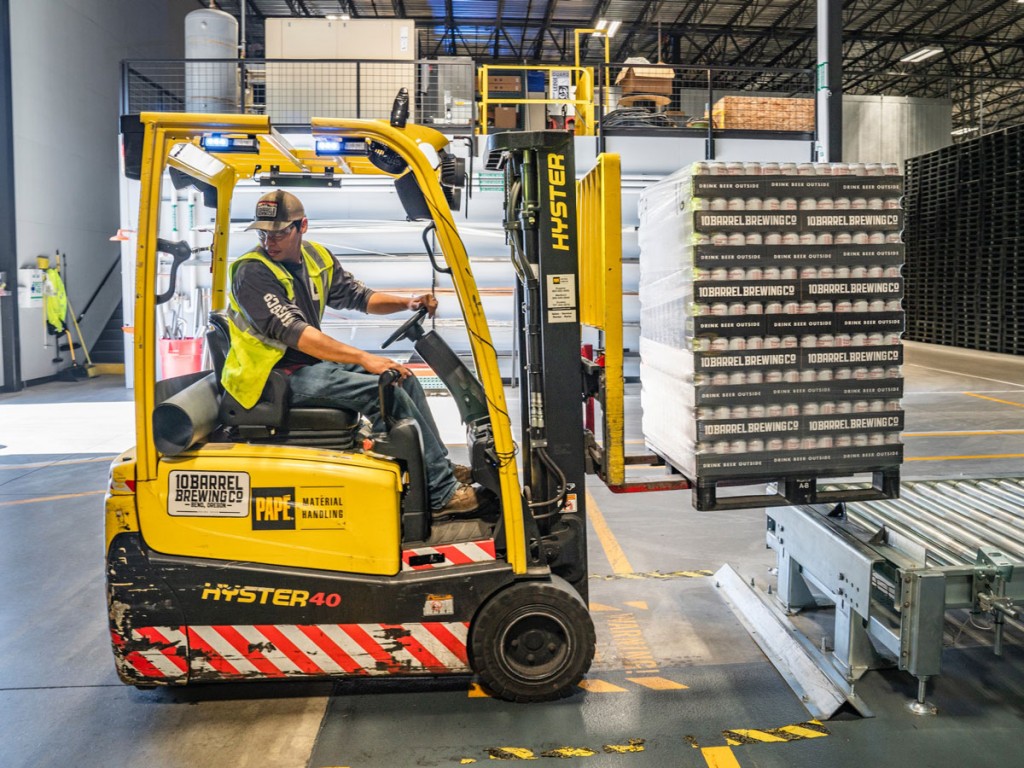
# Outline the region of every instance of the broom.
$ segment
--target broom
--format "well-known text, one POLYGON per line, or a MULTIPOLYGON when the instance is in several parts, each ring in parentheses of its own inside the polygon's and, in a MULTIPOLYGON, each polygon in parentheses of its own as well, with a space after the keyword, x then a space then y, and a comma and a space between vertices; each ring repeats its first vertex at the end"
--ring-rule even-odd
MULTIPOLYGON (((75 347, 71 339, 70 330, 68 331, 69 345, 71 347, 72 363, 72 369, 76 375, 83 375, 89 379, 100 374, 92 362, 88 349, 78 323, 77 316, 69 296, 67 299, 68 311, 76 332, 85 357, 86 362, 84 366, 80 366, 75 359, 73 347, 75 347)), ((63 254, 65 282, 66 282, 67 262, 67 255, 63 254)), ((59 270, 61 266, 61 254, 58 253, 57 264, 59 270)))

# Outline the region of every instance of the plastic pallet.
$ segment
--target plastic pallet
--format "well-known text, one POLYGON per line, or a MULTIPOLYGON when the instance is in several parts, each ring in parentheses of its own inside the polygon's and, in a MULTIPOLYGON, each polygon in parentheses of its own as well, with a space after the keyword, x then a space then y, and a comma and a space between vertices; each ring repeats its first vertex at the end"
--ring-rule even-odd
MULTIPOLYGON (((712 511, 785 506, 820 503, 834 503, 842 501, 867 501, 899 498, 900 485, 900 468, 896 466, 872 471, 871 487, 827 491, 822 489, 823 483, 834 482, 839 478, 830 478, 814 475, 801 475, 723 480, 696 480, 693 484, 693 504, 698 511, 712 511), (745 486, 763 483, 769 487, 765 494, 718 497, 718 488, 734 486, 741 484, 745 486)), ((867 473, 855 473, 847 476, 854 477, 867 473)))

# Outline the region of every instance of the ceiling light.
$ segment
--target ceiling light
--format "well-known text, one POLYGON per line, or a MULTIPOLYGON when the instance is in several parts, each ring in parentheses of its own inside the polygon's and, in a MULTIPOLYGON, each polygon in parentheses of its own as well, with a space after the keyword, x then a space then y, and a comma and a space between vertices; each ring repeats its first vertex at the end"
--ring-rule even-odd
POLYGON ((607 31, 607 35, 609 38, 614 37, 622 22, 619 20, 615 20, 610 23, 607 31))
POLYGON ((933 47, 925 47, 905 56, 900 59, 901 62, 912 63, 917 63, 933 57, 943 52, 943 48, 933 47))
MULTIPOLYGON (((962 135, 979 130, 976 126, 968 126, 952 130, 950 135, 955 136, 962 135)), ((1024 2, 1024 0, 1018 0, 1018 2, 1024 2)))
POLYGON ((596 30, 606 36, 610 38, 614 36, 621 24, 621 20, 614 20, 610 21, 602 18, 596 23, 596 30))
POLYGON ((608 25, 608 21, 605 19, 600 19, 596 25, 596 30, 600 31, 604 31, 608 25))

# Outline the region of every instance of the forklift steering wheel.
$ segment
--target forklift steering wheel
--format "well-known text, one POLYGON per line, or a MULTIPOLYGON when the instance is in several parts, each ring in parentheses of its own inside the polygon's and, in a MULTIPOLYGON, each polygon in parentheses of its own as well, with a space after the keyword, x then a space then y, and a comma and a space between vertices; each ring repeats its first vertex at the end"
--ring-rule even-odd
POLYGON ((418 333, 412 333, 412 338, 417 339, 423 335, 422 329, 419 325, 420 321, 425 317, 428 311, 426 307, 420 307, 413 316, 408 319, 386 339, 380 347, 387 348, 395 342, 401 339, 409 337, 411 332, 414 327, 418 327, 418 333))

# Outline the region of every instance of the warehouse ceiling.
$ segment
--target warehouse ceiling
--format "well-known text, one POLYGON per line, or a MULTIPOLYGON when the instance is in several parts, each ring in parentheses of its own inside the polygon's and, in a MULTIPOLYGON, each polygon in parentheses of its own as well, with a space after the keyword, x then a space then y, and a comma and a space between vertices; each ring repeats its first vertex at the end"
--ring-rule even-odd
MULTIPOLYGON (((263 20, 272 17, 320 17, 348 13, 354 18, 406 18, 416 21, 420 56, 467 55, 480 62, 572 62, 577 28, 594 28, 601 18, 623 22, 611 43, 611 59, 614 63, 636 55, 672 64, 810 69, 816 65, 816 0, 219 0, 216 6, 238 18, 241 2, 245 2, 249 57, 262 57, 263 20)), ((853 94, 876 94, 953 99, 953 129, 969 138, 974 132, 1024 122, 1024 0, 843 0, 844 91, 853 94), (903 63, 900 59, 923 48, 939 49, 932 57, 918 63, 903 63)), ((604 47, 584 36, 583 58, 590 63, 600 62, 604 47)))

